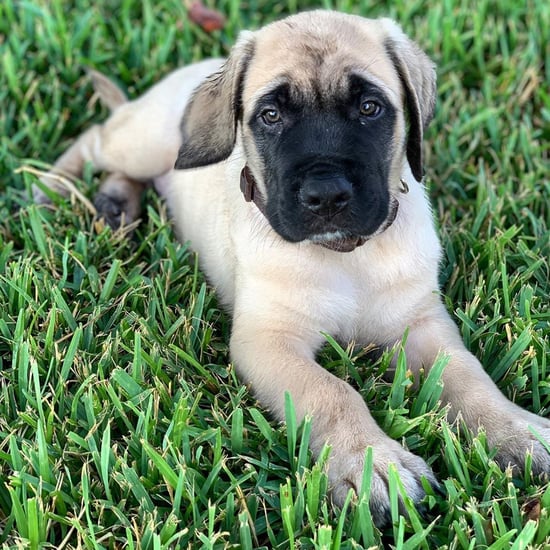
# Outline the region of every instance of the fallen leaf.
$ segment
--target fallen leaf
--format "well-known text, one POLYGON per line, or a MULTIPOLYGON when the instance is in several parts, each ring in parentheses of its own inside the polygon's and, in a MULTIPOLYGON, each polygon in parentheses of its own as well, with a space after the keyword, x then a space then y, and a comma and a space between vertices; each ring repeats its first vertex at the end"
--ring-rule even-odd
POLYGON ((197 0, 190 5, 188 12, 189 19, 200 26, 205 31, 209 33, 223 28, 225 24, 225 17, 217 11, 208 8, 201 2, 197 0))
POLYGON ((527 501, 523 506, 523 511, 526 515, 529 520, 539 521, 541 513, 541 504, 540 499, 536 498, 527 501))

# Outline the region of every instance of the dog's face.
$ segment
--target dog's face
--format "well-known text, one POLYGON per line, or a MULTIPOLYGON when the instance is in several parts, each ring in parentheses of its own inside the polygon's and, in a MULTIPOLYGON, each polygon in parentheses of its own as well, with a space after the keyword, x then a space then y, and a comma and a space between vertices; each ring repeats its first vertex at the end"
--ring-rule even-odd
POLYGON ((183 142, 175 168, 190 168, 217 162, 228 157, 234 146, 238 129, 249 168, 265 201, 265 214, 274 230, 288 241, 353 242, 372 235, 386 226, 395 216, 395 197, 406 158, 417 180, 422 176, 421 145, 423 130, 432 116, 435 91, 435 77, 432 62, 389 20, 372 20, 330 12, 316 11, 294 16, 268 26, 259 31, 242 35, 222 71, 199 87, 187 109, 182 122, 183 142))

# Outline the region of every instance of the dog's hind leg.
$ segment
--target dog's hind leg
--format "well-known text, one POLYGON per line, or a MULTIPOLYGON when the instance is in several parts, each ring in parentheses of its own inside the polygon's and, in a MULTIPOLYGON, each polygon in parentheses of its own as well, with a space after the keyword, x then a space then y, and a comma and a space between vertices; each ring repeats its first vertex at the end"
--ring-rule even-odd
MULTIPOLYGON (((95 171, 104 169, 101 160, 101 125, 94 125, 79 136, 75 142, 57 159, 51 170, 40 178, 43 185, 49 189, 63 196, 70 196, 71 188, 71 180, 82 176, 85 164, 90 161, 95 171)), ((50 199, 48 193, 42 189, 39 185, 33 185, 33 197, 35 201, 40 204, 49 203, 50 199)))
MULTIPOLYGON (((51 171, 41 177, 41 181, 46 187, 63 196, 70 196, 72 185, 71 181, 82 176, 85 164, 89 162, 94 172, 105 171, 109 172, 94 200, 99 217, 103 217, 111 227, 116 228, 123 224, 127 224, 136 220, 140 213, 140 206, 141 196, 148 182, 132 178, 119 171, 116 171, 116 167, 105 157, 104 150, 103 126, 94 125, 78 137, 74 144, 57 160, 51 171)), ((33 185, 33 199, 40 204, 50 203, 50 199, 47 193, 37 185, 33 185)))
MULTIPOLYGON (((170 73, 143 95, 133 101, 125 101, 125 97, 115 84, 99 73, 91 73, 94 86, 102 102, 114 110, 111 115, 102 125, 93 126, 79 136, 72 146, 59 158, 50 172, 42 177, 43 186, 66 195, 70 193, 65 186, 63 176, 80 177, 87 162, 94 171, 103 171, 112 175, 101 189, 97 205, 106 215, 107 221, 122 205, 127 223, 133 219, 131 210, 139 201, 143 187, 173 169, 181 142, 180 122, 186 105, 193 91, 200 82, 220 68, 222 62, 219 58, 194 64, 170 73)), ((36 202, 48 202, 48 195, 37 185, 33 191, 36 202)))
MULTIPOLYGON (((90 164, 94 172, 103 171, 109 172, 94 200, 98 213, 111 227, 116 228, 123 224, 127 224, 136 220, 140 212, 140 198, 148 182, 132 178, 117 170, 116 161, 110 153, 110 145, 105 128, 113 118, 122 118, 113 114, 105 125, 95 125, 83 132, 64 154, 59 157, 50 171, 40 178, 43 185, 49 189, 63 196, 71 195, 72 179, 82 177, 86 163, 90 164)), ((101 102, 116 113, 118 108, 127 104, 127 98, 120 88, 101 73, 90 69, 89 74, 92 80, 95 91, 101 102)), ((42 204, 51 202, 48 193, 38 185, 33 185, 33 197, 36 202, 42 204)))
POLYGON ((108 225, 114 229, 129 224, 138 219, 141 211, 141 197, 144 190, 147 186, 146 183, 131 179, 121 173, 112 173, 102 183, 99 191, 94 198, 94 204, 98 212, 98 215, 103 218, 108 225))

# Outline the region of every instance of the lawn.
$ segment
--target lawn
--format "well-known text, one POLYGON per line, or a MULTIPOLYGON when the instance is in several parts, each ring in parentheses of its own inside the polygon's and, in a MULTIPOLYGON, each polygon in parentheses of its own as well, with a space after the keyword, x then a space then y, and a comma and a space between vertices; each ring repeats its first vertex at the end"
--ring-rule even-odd
MULTIPOLYGON (((380 532, 371 525, 366 494, 340 512, 328 500, 323 464, 315 464, 307 452, 309 425, 297 426, 289 405, 286 425, 277 425, 239 382, 228 357, 230 320, 220 309, 189 248, 176 242, 164 205, 152 191, 147 192, 143 221, 132 236, 106 228, 80 198, 58 199, 54 208, 32 206, 28 193, 38 171, 54 161, 80 131, 108 114, 93 98, 85 66, 112 75, 133 98, 175 67, 209 56, 225 55, 241 28, 253 28, 282 15, 321 4, 257 1, 240 4, 223 0, 213 5, 227 17, 226 28, 209 33, 189 22, 183 1, 1 0, 0 15, 0 542, 3 548, 117 548, 140 549, 183 548, 454 548, 550 548, 550 484, 527 473, 517 477, 497 466, 483 436, 447 423, 433 392, 414 389, 404 368, 392 385, 383 379, 392 352, 372 361, 364 350, 342 349, 330 340, 320 356, 321 364, 356 386, 385 430, 430 463, 442 484, 443 494, 428 493, 422 511, 410 506, 407 520, 397 514, 398 478, 391 476, 393 523, 380 532)), ((545 0, 397 0, 324 3, 323 5, 370 16, 391 15, 438 62, 438 108, 426 140, 427 182, 445 251, 440 278, 447 306, 460 328, 464 339, 505 394, 521 406, 547 417, 550 413, 550 181, 550 4, 545 0)), ((90 200, 100 181, 87 172, 77 186, 90 200)))

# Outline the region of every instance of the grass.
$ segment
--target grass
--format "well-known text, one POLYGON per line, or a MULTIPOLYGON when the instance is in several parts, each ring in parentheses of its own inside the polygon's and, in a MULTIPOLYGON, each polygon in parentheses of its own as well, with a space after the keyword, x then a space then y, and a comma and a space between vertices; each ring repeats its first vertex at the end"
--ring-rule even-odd
MULTIPOLYGON (((411 386, 404 360, 392 385, 382 381, 391 353, 373 362, 363 351, 343 349, 329 339, 320 359, 325 367, 357 386, 385 430, 431 463, 444 489, 443 496, 428 491, 422 515, 405 499, 409 519, 398 516, 400 481, 393 471, 389 480, 394 523, 381 532, 372 526, 368 504, 369 458, 359 502, 334 511, 327 499, 323 459, 315 465, 308 453, 309 423, 298 427, 289 401, 285 426, 276 425, 237 380, 227 354, 229 325, 188 249, 175 241, 162 203, 149 192, 145 219, 131 239, 99 225, 81 200, 58 200, 56 209, 33 207, 28 194, 35 175, 20 168, 52 162, 83 128, 107 114, 93 101, 83 67, 91 66, 116 77, 133 97, 173 68, 205 56, 225 54, 240 28, 253 27, 297 9, 297 3, 219 1, 215 6, 227 15, 227 28, 208 35, 187 21, 182 1, 3 1, 0 5, 0 538, 1 548, 138 548, 297 548, 344 549, 373 547, 526 549, 550 547, 550 484, 529 474, 514 477, 496 465, 483 437, 447 424, 437 404, 437 376, 418 391, 411 386)), ((550 73, 550 5, 542 0, 442 0, 434 5, 422 0, 371 1, 335 3, 339 9, 372 15, 392 15, 429 53, 439 65, 439 104, 427 138, 427 179, 446 255, 440 274, 446 300, 469 348, 476 353, 505 394, 526 408, 547 416, 550 411, 549 213, 550 73)), ((80 188, 90 198, 99 181, 86 174, 80 188)))

